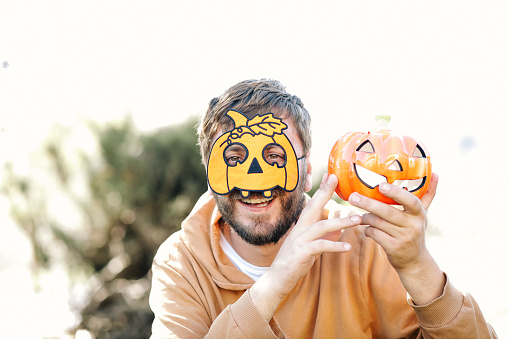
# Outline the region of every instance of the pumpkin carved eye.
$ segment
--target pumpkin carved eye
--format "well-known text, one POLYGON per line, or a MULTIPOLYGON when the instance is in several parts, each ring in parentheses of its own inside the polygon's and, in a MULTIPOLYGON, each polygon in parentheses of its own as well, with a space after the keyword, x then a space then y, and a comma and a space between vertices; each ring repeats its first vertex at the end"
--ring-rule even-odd
POLYGON ((422 147, 418 145, 416 145, 416 147, 412 155, 414 157, 422 158, 426 158, 426 155, 422 147))
POLYGON ((367 140, 361 144, 356 150, 356 151, 368 153, 374 153, 374 148, 372 144, 369 140, 367 140))
POLYGON ((398 160, 394 160, 388 168, 390 170, 399 171, 403 171, 403 168, 401 164, 398 160))

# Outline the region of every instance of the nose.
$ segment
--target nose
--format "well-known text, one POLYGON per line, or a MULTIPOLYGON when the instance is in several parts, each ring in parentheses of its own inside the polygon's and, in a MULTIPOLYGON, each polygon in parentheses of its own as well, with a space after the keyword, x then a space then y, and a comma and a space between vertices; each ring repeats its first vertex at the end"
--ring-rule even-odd
POLYGON ((257 159, 255 157, 250 165, 248 172, 248 174, 259 173, 263 173, 263 171, 257 159))

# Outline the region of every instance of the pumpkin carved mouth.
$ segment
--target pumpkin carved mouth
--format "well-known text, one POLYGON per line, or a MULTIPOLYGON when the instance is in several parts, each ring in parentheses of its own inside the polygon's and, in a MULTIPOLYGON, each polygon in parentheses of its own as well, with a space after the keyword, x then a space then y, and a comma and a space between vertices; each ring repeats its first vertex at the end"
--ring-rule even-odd
MULTIPOLYGON (((359 179, 363 184, 371 189, 374 189, 382 183, 387 182, 387 178, 384 176, 367 169, 357 164, 354 164, 355 173, 359 179)), ((426 177, 422 177, 417 179, 395 180, 392 184, 412 192, 416 191, 423 187, 426 181, 426 177)))

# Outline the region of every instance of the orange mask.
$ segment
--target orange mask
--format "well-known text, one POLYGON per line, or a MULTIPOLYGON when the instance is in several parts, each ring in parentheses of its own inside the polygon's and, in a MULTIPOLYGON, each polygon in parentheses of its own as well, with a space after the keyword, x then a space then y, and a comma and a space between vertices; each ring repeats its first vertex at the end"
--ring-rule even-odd
POLYGON ((251 191, 262 192, 264 196, 270 198, 274 188, 279 187, 287 191, 292 191, 296 188, 299 177, 298 160, 294 148, 283 131, 287 126, 280 118, 274 117, 273 113, 267 113, 263 115, 256 115, 251 120, 241 113, 231 110, 225 114, 234 121, 234 129, 223 134, 214 142, 210 154, 207 167, 208 182, 211 189, 217 194, 226 195, 236 188, 240 191, 243 197, 248 197, 251 191))

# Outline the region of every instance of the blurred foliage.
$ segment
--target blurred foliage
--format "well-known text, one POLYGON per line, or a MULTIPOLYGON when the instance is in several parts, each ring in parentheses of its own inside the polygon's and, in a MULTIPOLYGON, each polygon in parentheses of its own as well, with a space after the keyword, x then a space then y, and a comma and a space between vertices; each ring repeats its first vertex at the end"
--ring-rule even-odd
POLYGON ((88 130, 91 137, 72 141, 73 131, 54 133, 44 146, 43 152, 29 175, 18 174, 14 165, 8 163, 4 169, 4 182, 1 190, 9 198, 12 217, 29 238, 32 244, 35 261, 39 267, 47 267, 59 260, 66 261, 70 274, 87 276, 86 288, 71 301, 81 314, 81 322, 76 328, 88 330, 97 338, 149 338, 153 316, 148 306, 151 261, 158 247, 170 234, 176 231, 199 197, 207 189, 205 171, 200 158, 194 126, 198 119, 191 119, 184 124, 143 133, 137 131, 129 118, 120 123, 101 126, 90 124, 88 130), (88 145, 88 152, 82 147, 91 142, 95 145, 88 145))

